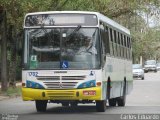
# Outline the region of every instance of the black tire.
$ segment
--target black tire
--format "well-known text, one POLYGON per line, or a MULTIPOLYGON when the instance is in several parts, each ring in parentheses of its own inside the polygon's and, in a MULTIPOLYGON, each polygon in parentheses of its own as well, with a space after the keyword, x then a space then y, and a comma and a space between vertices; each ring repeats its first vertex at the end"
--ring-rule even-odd
POLYGON ((111 90, 111 83, 110 78, 108 78, 107 87, 107 97, 109 105, 110 106, 116 106, 116 99, 115 98, 111 99, 110 100, 110 96, 111 92, 110 94, 111 90))
POLYGON ((110 91, 111 87, 110 88, 111 84, 110 78, 108 78, 107 85, 107 96, 106 94, 108 101, 110 98, 110 93, 111 89, 110 91))
POLYGON ((116 106, 116 98, 113 98, 108 100, 109 106, 116 106))
POLYGON ((37 100, 35 101, 37 112, 45 112, 47 107, 47 102, 49 101, 45 100, 37 100))
POLYGON ((144 77, 142 77, 141 80, 144 80, 144 77))
POLYGON ((71 107, 77 107, 78 106, 78 102, 70 102, 71 107))
POLYGON ((62 106, 64 107, 68 107, 69 106, 69 102, 62 102, 62 106))
POLYGON ((117 102, 118 106, 125 106, 126 100, 126 81, 124 81, 123 94, 123 96, 117 98, 117 102))
POLYGON ((96 108, 97 112, 105 112, 106 108, 106 100, 102 100, 100 101, 96 101, 96 108))

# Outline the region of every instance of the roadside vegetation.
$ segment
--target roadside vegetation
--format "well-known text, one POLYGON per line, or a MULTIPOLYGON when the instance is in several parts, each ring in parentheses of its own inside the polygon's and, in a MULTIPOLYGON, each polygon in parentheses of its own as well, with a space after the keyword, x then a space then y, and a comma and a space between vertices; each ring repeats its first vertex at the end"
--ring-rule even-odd
POLYGON ((0 3, 0 41, 1 48, 0 52, 1 72, 1 82, 3 82, 2 91, 8 91, 7 95, 13 92, 10 91, 19 91, 19 90, 8 88, 8 82, 14 85, 17 79, 21 79, 21 61, 22 50, 20 49, 22 45, 23 35, 23 31, 22 27, 25 14, 29 12, 46 11, 76 10, 91 11, 97 11, 105 15, 123 25, 131 30, 132 37, 133 51, 133 62, 135 63, 139 62, 140 58, 144 58, 141 60, 144 61, 150 58, 160 60, 160 52, 158 52, 160 49, 160 33, 159 35, 160 29, 159 19, 160 9, 160 0, 1 0, 0 3))
POLYGON ((0 89, 0 96, 13 97, 17 97, 21 96, 21 87, 19 86, 15 87, 8 87, 7 91, 1 91, 0 89))

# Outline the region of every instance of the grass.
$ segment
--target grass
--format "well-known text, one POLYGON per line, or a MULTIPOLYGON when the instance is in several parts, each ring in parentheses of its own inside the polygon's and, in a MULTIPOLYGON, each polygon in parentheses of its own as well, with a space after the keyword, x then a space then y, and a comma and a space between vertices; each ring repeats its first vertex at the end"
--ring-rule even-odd
POLYGON ((21 96, 21 88, 22 87, 18 86, 14 88, 13 87, 9 87, 7 91, 5 92, 0 91, 0 95, 12 97, 17 96, 15 97, 20 96, 21 96))

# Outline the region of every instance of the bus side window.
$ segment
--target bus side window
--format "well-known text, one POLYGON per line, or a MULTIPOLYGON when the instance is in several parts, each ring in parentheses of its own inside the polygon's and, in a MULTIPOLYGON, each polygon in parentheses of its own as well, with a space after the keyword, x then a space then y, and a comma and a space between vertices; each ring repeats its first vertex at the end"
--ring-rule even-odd
POLYGON ((124 58, 124 45, 123 41, 124 37, 123 39, 123 34, 121 34, 121 57, 124 58))
POLYGON ((111 54, 112 55, 114 56, 114 49, 113 36, 113 32, 111 31, 113 31, 111 27, 110 30, 110 42, 111 54))
POLYGON ((130 47, 129 42, 129 37, 127 37, 127 59, 130 59, 130 48, 129 45, 130 47))
POLYGON ((132 39, 130 37, 130 58, 132 61, 132 39))
POLYGON ((114 35, 114 43, 113 41, 114 49, 114 56, 117 56, 117 49, 116 40, 117 42, 116 38, 117 40, 116 36, 116 32, 115 29, 113 35, 114 33, 113 37, 114 35))
POLYGON ((132 57, 131 52, 131 38, 129 36, 128 38, 129 50, 129 57, 130 61, 132 58, 131 55, 132 57))
POLYGON ((102 41, 102 45, 103 49, 102 47, 103 51, 104 54, 110 53, 109 46, 109 41, 108 37, 109 39, 108 35, 108 31, 104 30, 106 31, 102 30, 101 31, 101 35, 102 41))
POLYGON ((125 34, 124 37, 124 49, 125 47, 124 54, 126 56, 124 56, 127 60, 127 38, 125 34))
POLYGON ((109 30, 107 26, 106 25, 105 32, 105 39, 106 51, 105 49, 106 53, 110 54, 110 50, 109 39, 109 30))
POLYGON ((122 34, 123 38, 122 36, 123 46, 123 58, 125 58, 125 35, 122 34))
POLYGON ((119 35, 119 40, 120 52, 120 56, 122 59, 122 42, 121 44, 122 40, 121 42, 122 37, 120 32, 119 35))
POLYGON ((117 39, 118 45, 117 43, 118 50, 117 48, 118 52, 117 50, 118 54, 118 57, 121 57, 121 52, 120 39, 120 33, 118 31, 117 35, 118 33, 117 39))

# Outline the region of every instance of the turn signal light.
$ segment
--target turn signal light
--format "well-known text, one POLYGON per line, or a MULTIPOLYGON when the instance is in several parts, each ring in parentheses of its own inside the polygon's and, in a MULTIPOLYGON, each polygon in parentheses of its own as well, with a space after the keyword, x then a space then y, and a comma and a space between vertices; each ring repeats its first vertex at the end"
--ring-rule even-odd
POLYGON ((97 82, 97 86, 101 86, 101 82, 97 82))
POLYGON ((25 85, 25 83, 22 83, 22 87, 26 86, 25 85))

